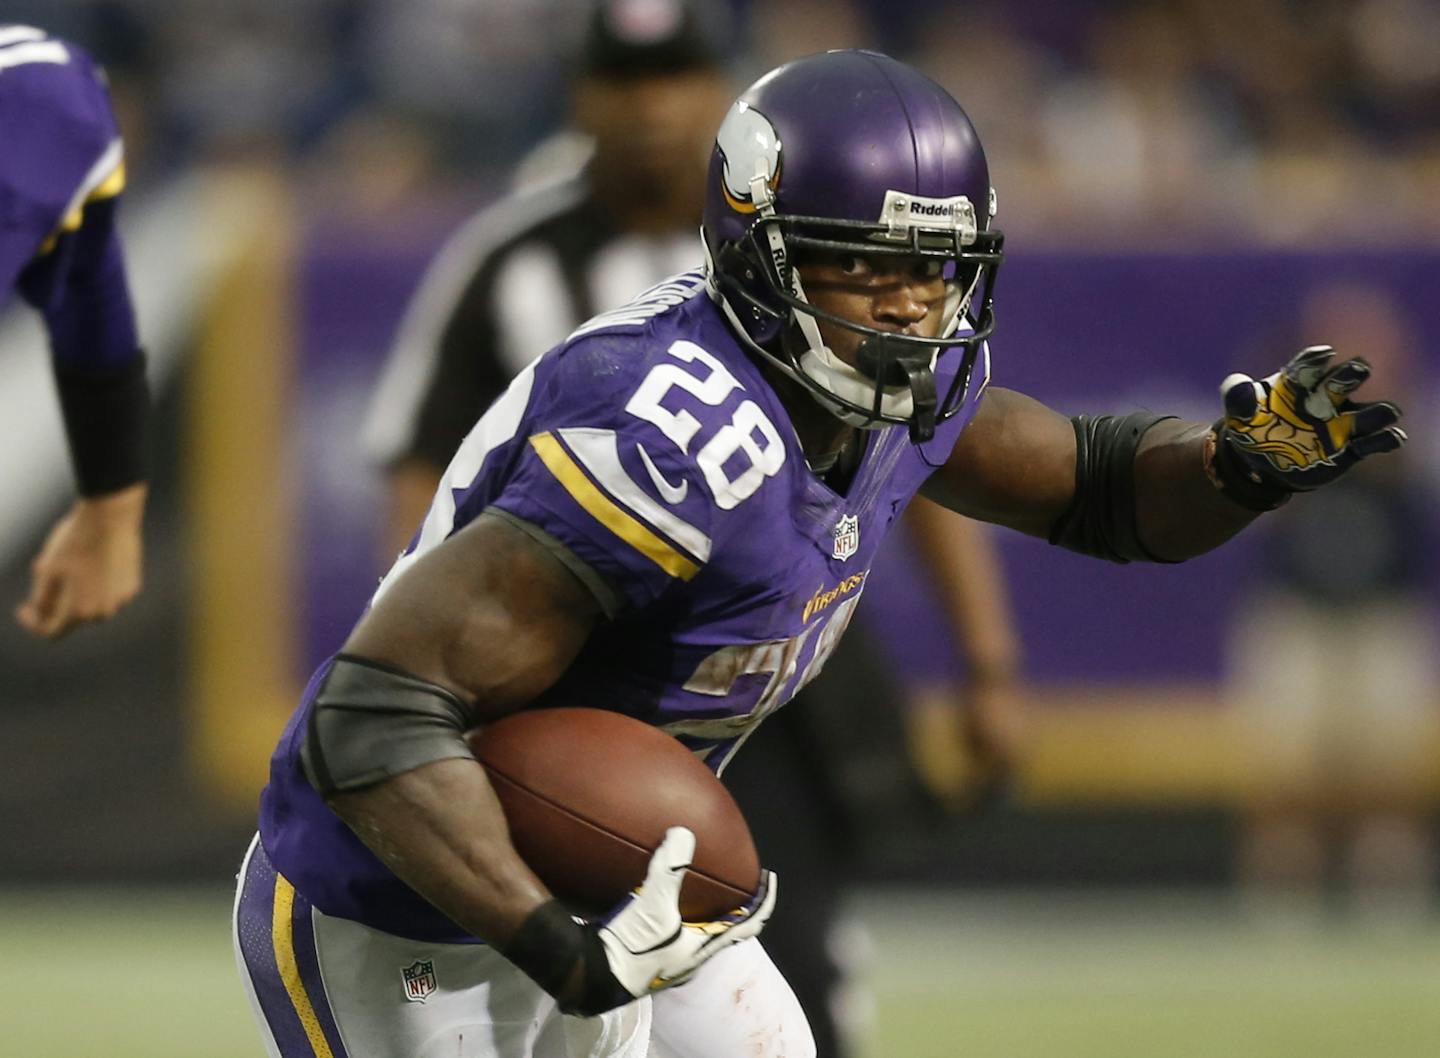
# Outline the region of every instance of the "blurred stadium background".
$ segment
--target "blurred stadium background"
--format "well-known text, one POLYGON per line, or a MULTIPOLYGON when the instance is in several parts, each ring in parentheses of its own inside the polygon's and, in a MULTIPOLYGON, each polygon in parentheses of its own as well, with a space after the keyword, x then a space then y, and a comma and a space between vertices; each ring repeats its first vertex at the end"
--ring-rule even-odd
MULTIPOLYGON (((949 87, 973 115, 991 159, 1008 251, 1000 282, 994 377, 1069 412, 1149 407, 1210 419, 1220 378, 1234 370, 1269 371, 1303 343, 1325 340, 1377 360, 1375 390, 1404 403, 1413 441, 1402 464, 1299 523, 1280 517, 1223 552, 1177 568, 1108 568, 1014 536, 1000 541, 1024 644, 1031 735, 1016 789, 988 812, 945 817, 910 808, 892 751, 851 754, 844 781, 861 793, 854 918, 873 1056, 1430 1056, 1440 1038, 1440 934, 1435 907, 1440 688, 1433 677, 1440 521, 1440 8, 1431 0, 1009 0, 737 1, 736 87, 779 60, 857 43, 907 57, 949 87)), ((564 123, 565 59, 579 30, 579 0, 100 0, 8 0, 3 15, 82 42, 107 64, 131 161, 124 229, 162 419, 143 597, 115 621, 52 646, 0 629, 0 1051, 53 1058, 261 1054, 229 956, 227 888, 249 834, 265 759, 305 675, 346 633, 381 568, 379 484, 356 439, 386 347, 426 259, 461 218, 505 189, 514 165, 564 123)), ((23 596, 27 563, 71 487, 40 329, 25 311, 0 315, 0 587, 11 606, 23 596)), ((897 554, 867 603, 900 710, 948 660, 922 577, 897 554)))

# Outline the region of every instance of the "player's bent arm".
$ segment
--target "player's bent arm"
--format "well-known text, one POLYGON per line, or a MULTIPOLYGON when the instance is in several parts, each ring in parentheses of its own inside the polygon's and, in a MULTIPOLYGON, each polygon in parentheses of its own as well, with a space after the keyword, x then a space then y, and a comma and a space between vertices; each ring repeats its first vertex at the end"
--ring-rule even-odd
POLYGON ((307 774, 336 812, 394 873, 462 927, 488 941, 573 1013, 595 1014, 683 980, 715 952, 757 933, 772 910, 776 891, 766 875, 753 903, 721 923, 681 924, 678 907, 679 884, 694 850, 689 831, 674 831, 655 852, 645 884, 603 924, 578 924, 516 854, 502 810, 486 775, 463 741, 464 729, 522 707, 555 682, 579 652, 602 610, 595 596, 557 556, 504 518, 484 515, 425 555, 383 594, 351 636, 315 698, 303 756, 307 774))
POLYGON ((1213 447, 1208 427, 1148 414, 1067 418, 1028 397, 1003 389, 994 389, 960 437, 950 458, 926 486, 926 495, 960 513, 1020 530, 1080 552, 1117 561, 1180 561, 1217 547, 1252 521, 1257 515, 1218 492, 1206 470, 1213 447))
MULTIPOLYGON (((368 689, 352 692, 334 722, 324 712, 329 685, 320 692, 306 747, 308 769, 322 772, 332 808, 405 881, 469 931, 503 947, 535 908, 549 900, 550 894, 514 851, 501 809, 482 768, 464 747, 463 730, 524 706, 559 677, 582 646, 600 611, 594 597, 559 561, 513 525, 484 515, 425 555, 378 599, 345 644, 341 666, 358 661, 385 667, 392 682, 374 694, 398 702, 409 694, 400 681, 411 678, 419 697, 431 686, 441 746, 421 748, 415 759, 433 758, 429 763, 346 761, 350 743, 365 744, 338 727, 325 746, 317 745, 329 729, 318 724, 359 724, 356 702, 368 689), (380 769, 381 782, 364 783, 366 765, 380 769)), ((427 736, 398 730, 383 733, 390 746, 427 736)), ((363 685, 364 669, 352 673, 363 685)))

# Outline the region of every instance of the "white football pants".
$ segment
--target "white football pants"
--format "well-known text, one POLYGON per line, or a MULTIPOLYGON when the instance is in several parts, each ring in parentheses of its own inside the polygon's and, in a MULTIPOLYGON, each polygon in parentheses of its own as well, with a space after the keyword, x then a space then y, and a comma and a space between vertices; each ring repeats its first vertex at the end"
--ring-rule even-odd
POLYGON ((408 940, 317 911, 271 865, 256 838, 240 871, 234 915, 236 960, 270 1058, 737 1058, 816 1058, 811 1032, 793 992, 756 939, 735 945, 710 960, 690 982, 594 1018, 562 1016, 553 999, 493 949, 479 944, 441 944, 408 940))

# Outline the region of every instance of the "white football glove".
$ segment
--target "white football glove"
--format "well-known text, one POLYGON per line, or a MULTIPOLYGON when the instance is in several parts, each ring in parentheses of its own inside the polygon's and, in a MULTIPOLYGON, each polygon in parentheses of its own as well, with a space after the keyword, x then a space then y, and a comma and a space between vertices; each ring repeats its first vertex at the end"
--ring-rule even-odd
POLYGON ((672 826, 652 856, 644 883, 605 922, 595 924, 612 976, 634 998, 685 982, 710 958, 724 948, 758 935, 773 910, 777 894, 776 879, 772 872, 762 871, 756 895, 744 906, 715 921, 683 922, 679 908, 679 894, 686 871, 693 859, 696 838, 688 828, 672 826))
POLYGON ((650 993, 685 982, 711 957, 726 947, 757 935, 774 909, 777 889, 773 872, 762 871, 758 890, 746 904, 713 921, 683 922, 679 908, 680 889, 695 850, 695 836, 685 827, 671 827, 650 859, 645 881, 601 921, 576 920, 559 900, 551 900, 534 909, 503 950, 504 955, 558 1000, 564 1013, 589 1017, 623 1005, 650 993))

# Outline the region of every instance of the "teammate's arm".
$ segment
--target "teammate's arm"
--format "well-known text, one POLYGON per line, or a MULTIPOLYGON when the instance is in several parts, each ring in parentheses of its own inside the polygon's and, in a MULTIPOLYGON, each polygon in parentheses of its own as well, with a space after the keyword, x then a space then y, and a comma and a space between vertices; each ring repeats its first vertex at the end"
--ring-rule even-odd
POLYGON ((926 486, 925 494, 959 513, 1065 543, 1058 535, 1063 520, 1079 516, 1112 520, 1118 526, 1133 526, 1135 553, 1127 556, 1174 562, 1206 552, 1232 537, 1256 517, 1256 512, 1239 505, 1217 490, 1207 472, 1210 427, 1174 419, 1152 419, 1129 426, 1118 420, 1110 433, 1086 432, 1098 419, 1080 425, 1019 392, 993 388, 959 439, 949 460, 926 486), (1115 450, 1133 452, 1127 466, 1104 465, 1115 450), (1126 446, 1121 426, 1144 431, 1126 446))
POLYGON ((55 638, 86 622, 109 618, 137 594, 142 582, 142 525, 147 493, 146 478, 149 395, 115 214, 124 169, 118 168, 97 193, 107 195, 85 206, 77 230, 57 233, 61 246, 46 248, 20 275, 15 288, 43 314, 49 334, 62 412, 80 496, 52 529, 32 565, 32 591, 14 613, 22 628, 55 638))

